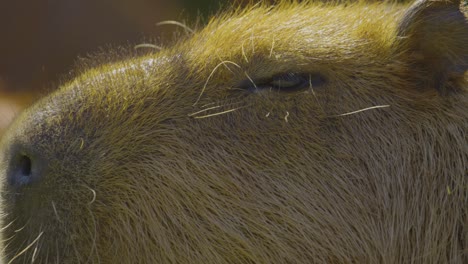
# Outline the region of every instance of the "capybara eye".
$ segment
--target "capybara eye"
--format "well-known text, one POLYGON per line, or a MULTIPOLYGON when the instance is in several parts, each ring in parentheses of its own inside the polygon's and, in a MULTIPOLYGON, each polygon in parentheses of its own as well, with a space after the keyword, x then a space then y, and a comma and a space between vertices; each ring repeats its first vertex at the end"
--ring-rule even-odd
POLYGON ((274 76, 267 85, 268 85, 277 90, 289 92, 300 90, 305 87, 307 87, 307 80, 306 76, 301 75, 293 73, 284 73, 286 74, 282 74, 274 76))
POLYGON ((315 88, 321 86, 326 83, 326 79, 321 75, 317 73, 293 73, 289 72, 275 75, 268 79, 264 79, 254 82, 250 80, 244 81, 242 86, 248 90, 253 92, 257 92, 266 89, 274 91, 287 92, 298 92, 306 90, 311 88, 315 88))
POLYGON ((319 74, 315 73, 307 74, 286 73, 274 76, 268 84, 273 88, 279 90, 283 92, 294 92, 316 87, 323 85, 325 82, 325 78, 319 74))

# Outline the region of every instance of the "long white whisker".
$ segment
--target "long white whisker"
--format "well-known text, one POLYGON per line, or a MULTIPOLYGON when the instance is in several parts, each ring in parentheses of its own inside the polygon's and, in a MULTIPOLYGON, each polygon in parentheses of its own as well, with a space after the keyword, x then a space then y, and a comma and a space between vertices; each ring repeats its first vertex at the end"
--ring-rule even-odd
POLYGON ((33 252, 31 259, 31 263, 34 263, 36 259, 38 250, 38 244, 36 244, 36 245, 33 252))
POLYGON ((354 114, 370 110, 374 109, 385 108, 390 107, 390 105, 379 105, 377 106, 369 107, 362 109, 354 111, 341 114, 333 116, 336 117, 341 116, 345 116, 354 114))
POLYGON ((5 226, 1 228, 0 227, 0 232, 4 231, 6 229, 13 224, 16 220, 16 219, 12 221, 5 226))
POLYGON ((224 114, 232 112, 240 109, 244 108, 246 107, 240 107, 236 108, 228 110, 221 112, 216 113, 203 116, 196 116, 193 118, 199 119, 204 118, 211 117, 224 114))
POLYGON ((32 242, 16 255, 7 263, 9 264, 13 263, 13 261, 19 257, 32 247, 41 237, 43 234, 43 232, 41 232, 32 242))
POLYGON ((230 61, 223 61, 216 65, 215 67, 210 74, 207 79, 199 96, 196 101, 193 105, 194 106, 198 103, 206 88, 210 79, 211 79, 214 74, 219 67, 228 63, 233 65, 239 68, 242 68, 237 63, 230 61))
POLYGON ((219 106, 215 106, 206 108, 190 114, 188 114, 188 116, 192 116, 206 111, 222 107, 220 104, 219 106))
POLYGON ((192 34, 194 33, 194 30, 190 28, 186 25, 180 22, 171 20, 166 20, 168 21, 163 21, 156 24, 157 26, 166 25, 174 25, 182 27, 183 29, 192 34))

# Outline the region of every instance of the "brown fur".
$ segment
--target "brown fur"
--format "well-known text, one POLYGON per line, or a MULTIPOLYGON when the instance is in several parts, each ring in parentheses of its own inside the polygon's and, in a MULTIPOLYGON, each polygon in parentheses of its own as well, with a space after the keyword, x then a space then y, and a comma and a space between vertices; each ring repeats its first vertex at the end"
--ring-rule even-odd
POLYGON ((3 222, 4 261, 46 263, 468 263, 468 146, 467 142, 468 94, 468 26, 456 0, 448 1, 419 1, 411 7, 394 4, 358 4, 282 3, 275 6, 259 5, 219 16, 187 39, 157 53, 90 69, 23 114, 3 139, 0 155, 3 222), (294 73, 311 79, 298 90, 286 92, 298 79, 277 78, 285 73, 294 73))

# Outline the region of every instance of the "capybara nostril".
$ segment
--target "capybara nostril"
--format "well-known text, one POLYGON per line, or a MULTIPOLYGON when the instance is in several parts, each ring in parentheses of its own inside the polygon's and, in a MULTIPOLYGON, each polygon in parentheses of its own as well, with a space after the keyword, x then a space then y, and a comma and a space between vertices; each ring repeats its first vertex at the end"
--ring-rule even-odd
POLYGON ((17 153, 13 153, 9 166, 8 171, 8 181, 11 187, 19 187, 29 185, 33 183, 38 182, 42 177, 38 159, 31 154, 29 154, 26 152, 21 152, 17 153))

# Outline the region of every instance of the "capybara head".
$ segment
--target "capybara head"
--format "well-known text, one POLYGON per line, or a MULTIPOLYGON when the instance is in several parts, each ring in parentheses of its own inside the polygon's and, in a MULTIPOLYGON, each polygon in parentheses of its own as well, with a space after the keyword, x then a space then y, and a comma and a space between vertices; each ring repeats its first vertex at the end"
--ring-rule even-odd
POLYGON ((384 4, 335 4, 282 2, 272 6, 261 4, 225 13, 210 21, 208 25, 161 51, 89 68, 20 116, 2 140, 0 160, 3 259, 10 263, 398 263, 467 263, 468 257, 468 126, 468 23, 458 0, 422 0, 410 5, 384 4))

